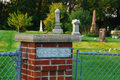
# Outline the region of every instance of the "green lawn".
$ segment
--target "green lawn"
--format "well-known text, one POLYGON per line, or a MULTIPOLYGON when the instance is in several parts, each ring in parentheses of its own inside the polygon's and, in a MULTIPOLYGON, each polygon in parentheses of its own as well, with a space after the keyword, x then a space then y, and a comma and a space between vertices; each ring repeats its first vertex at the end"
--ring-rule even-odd
MULTIPOLYGON (((110 37, 106 37, 107 41, 108 42, 99 42, 97 41, 98 37, 82 37, 82 42, 73 42, 73 55, 74 59, 76 55, 76 50, 79 49, 81 53, 82 52, 95 52, 100 50, 105 49, 108 51, 111 48, 117 48, 120 53, 120 39, 113 39, 110 37), (96 38, 96 40, 93 39, 96 38)), ((15 31, 10 31, 4 30, 0 30, 0 52, 2 52, 6 51, 6 52, 10 51, 14 51, 18 48, 16 47, 21 43, 18 41, 14 41, 15 34, 19 34, 15 31)), ((82 63, 86 65, 86 63, 94 65, 95 64, 97 64, 101 62, 101 60, 97 61, 97 58, 93 59, 95 60, 93 62, 92 60, 89 56, 87 59, 89 60, 83 60, 86 61, 82 63), (93 63, 90 62, 92 61, 93 63)), ((28 31, 20 34, 42 34, 46 32, 32 31, 28 31)), ((111 63, 111 64, 109 66, 109 67, 106 66, 105 66, 100 70, 103 71, 104 71, 104 67, 107 67, 108 69, 111 68, 110 66, 112 66, 113 64, 113 63, 110 62, 110 60, 106 58, 102 57, 100 58, 104 60, 105 59, 107 60, 104 62, 111 63)), ((75 61, 73 64, 73 80, 74 80, 75 76, 75 61)), ((95 73, 93 74, 97 74, 98 73, 93 70, 97 68, 95 67, 90 67, 88 68, 87 68, 89 71, 89 68, 92 70, 92 72, 94 71, 95 73)), ((114 72, 114 74, 110 74, 109 76, 114 76, 115 74, 116 69, 114 72)), ((111 50, 111 52, 117 53, 116 52, 118 51, 111 50)), ((120 66, 116 63, 114 65, 120 66)), ((95 78, 93 79, 88 79, 91 80, 95 80, 95 78)), ((0 60, 1 58, 0 63, 2 59, 3 62, 2 58, 1 57, 0 60)), ((116 59, 113 59, 116 61, 117 57, 116 59)), ((104 65, 103 63, 100 65, 104 65)), ((87 72, 85 73, 83 74, 87 74, 87 72)), ((88 74, 88 75, 92 74, 90 73, 88 74)), ((88 66, 84 67, 86 66, 83 67, 85 68, 88 66)), ((68 35, 70 34, 65 34, 68 35)), ((81 54, 80 57, 82 56, 81 54)), ((113 70, 115 69, 112 69, 112 71, 113 70)), ((62 35, 64 35, 63 33, 62 35)), ((85 57, 84 55, 83 57, 85 57)), ((3 64, 2 62, 1 64, 3 64)), ((99 69, 98 67, 97 69, 99 69)), ((91 77, 93 77, 92 75, 91 77)), ((97 75, 96 77, 98 77, 97 75)), ((113 67, 114 68, 116 67, 113 67)))

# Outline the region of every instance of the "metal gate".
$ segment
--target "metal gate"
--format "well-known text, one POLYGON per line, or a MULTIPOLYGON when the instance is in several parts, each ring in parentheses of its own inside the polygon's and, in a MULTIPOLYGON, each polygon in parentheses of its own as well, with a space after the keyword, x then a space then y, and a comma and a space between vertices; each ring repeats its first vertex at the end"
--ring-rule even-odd
POLYGON ((120 80, 120 53, 109 53, 105 52, 107 53, 93 52, 79 52, 79 50, 77 50, 76 59, 76 61, 74 58, 74 62, 76 62, 75 80, 120 80))
POLYGON ((0 53, 0 80, 21 80, 21 69, 22 60, 21 56, 22 58, 21 54, 22 56, 21 52, 21 48, 22 50, 21 46, 20 44, 15 52, 10 52, 6 53, 8 52, 0 53))

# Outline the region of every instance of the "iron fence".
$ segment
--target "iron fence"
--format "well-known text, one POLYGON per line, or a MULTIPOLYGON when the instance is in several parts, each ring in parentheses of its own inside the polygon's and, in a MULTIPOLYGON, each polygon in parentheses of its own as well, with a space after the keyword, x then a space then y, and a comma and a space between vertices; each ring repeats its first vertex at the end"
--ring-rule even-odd
POLYGON ((76 69, 75 80, 120 80, 120 53, 107 53, 91 52, 79 52, 79 50, 77 50, 76 61, 74 58, 74 60, 76 63, 76 69))
POLYGON ((14 52, 10 52, 6 53, 8 52, 0 53, 0 80, 21 80, 21 65, 22 63, 21 56, 22 58, 21 54, 22 56, 21 51, 21 46, 19 45, 17 49, 18 49, 18 50, 14 52))

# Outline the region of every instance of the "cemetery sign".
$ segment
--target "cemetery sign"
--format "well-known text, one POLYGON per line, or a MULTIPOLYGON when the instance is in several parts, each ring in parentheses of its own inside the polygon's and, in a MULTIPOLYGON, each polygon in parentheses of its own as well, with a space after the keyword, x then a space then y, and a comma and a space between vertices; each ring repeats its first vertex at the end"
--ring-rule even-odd
POLYGON ((55 47, 36 47, 36 58, 54 58, 67 57, 71 57, 71 48, 66 47, 62 48, 64 47, 61 48, 55 47))

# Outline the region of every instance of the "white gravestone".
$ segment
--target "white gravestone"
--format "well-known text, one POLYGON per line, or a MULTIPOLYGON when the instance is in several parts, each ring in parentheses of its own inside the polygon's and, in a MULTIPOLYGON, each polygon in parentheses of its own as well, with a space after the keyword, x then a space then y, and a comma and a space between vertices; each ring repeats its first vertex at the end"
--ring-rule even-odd
POLYGON ((76 19, 74 20, 72 20, 73 28, 72 36, 73 35, 78 35, 80 38, 80 42, 81 40, 81 35, 79 31, 79 27, 80 21, 76 19))
POLYGON ((42 20, 40 20, 40 30, 38 31, 42 32, 43 31, 42 26, 42 20))
POLYGON ((53 33, 63 33, 63 29, 61 29, 60 24, 60 11, 61 10, 57 9, 55 11, 55 26, 53 30, 53 33))

